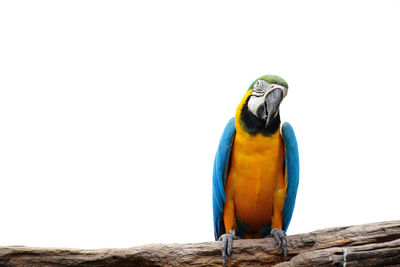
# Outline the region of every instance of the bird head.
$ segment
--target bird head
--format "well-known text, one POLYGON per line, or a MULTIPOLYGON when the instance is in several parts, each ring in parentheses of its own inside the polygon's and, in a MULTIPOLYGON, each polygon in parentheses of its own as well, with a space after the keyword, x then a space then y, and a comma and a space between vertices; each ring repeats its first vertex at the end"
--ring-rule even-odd
POLYGON ((279 107, 283 99, 287 95, 288 89, 288 84, 283 79, 278 76, 272 75, 266 75, 259 78, 251 84, 249 90, 252 90, 247 103, 247 107, 250 112, 259 119, 265 121, 265 128, 267 128, 279 112, 279 107))

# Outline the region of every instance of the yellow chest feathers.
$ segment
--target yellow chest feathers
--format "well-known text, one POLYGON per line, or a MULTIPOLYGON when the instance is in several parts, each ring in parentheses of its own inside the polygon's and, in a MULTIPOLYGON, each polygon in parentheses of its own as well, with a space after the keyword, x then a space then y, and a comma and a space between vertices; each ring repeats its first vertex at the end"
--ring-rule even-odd
POLYGON ((279 131, 278 131, 271 136, 266 137, 259 134, 252 136, 246 133, 237 133, 234 140, 230 164, 230 169, 228 175, 234 175, 236 179, 245 182, 260 182, 266 185, 273 186, 276 179, 284 177, 284 151, 283 142, 279 131))
POLYGON ((279 185, 284 184, 284 151, 282 139, 278 130, 276 133, 271 136, 265 137, 260 134, 252 136, 246 133, 242 133, 238 132, 235 137, 234 144, 232 149, 230 169, 228 173, 227 182, 229 189, 227 187, 227 197, 233 199, 234 204, 235 216, 242 221, 253 231, 257 231, 262 227, 270 222, 273 214, 273 209, 274 195, 279 185))

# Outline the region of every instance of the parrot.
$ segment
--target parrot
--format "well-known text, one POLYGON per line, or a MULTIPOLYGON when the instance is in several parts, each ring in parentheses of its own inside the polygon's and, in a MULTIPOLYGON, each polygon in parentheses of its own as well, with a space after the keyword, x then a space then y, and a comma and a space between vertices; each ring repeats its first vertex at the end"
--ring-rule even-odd
POLYGON ((226 266, 227 259, 231 254, 234 240, 244 238, 262 238, 273 237, 278 247, 282 251, 285 262, 287 258, 287 249, 286 232, 291 220, 295 204, 299 180, 299 157, 297 140, 292 126, 287 122, 281 125, 279 108, 282 101, 288 93, 288 83, 280 77, 275 75, 264 75, 253 82, 240 102, 236 110, 235 117, 230 119, 222 134, 214 160, 212 189, 214 236, 216 241, 222 241, 222 256, 223 266, 226 266))

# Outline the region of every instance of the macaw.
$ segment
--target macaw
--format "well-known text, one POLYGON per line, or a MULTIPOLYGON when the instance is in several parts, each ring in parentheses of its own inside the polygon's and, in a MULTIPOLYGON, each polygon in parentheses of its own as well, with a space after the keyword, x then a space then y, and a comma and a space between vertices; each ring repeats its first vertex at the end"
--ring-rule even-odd
POLYGON ((264 75, 253 82, 237 108, 235 116, 228 123, 222 135, 215 158, 213 173, 213 212, 215 241, 222 240, 222 252, 223 266, 225 266, 227 257, 231 254, 233 240, 240 238, 259 238, 273 236, 278 246, 282 249, 285 261, 287 256, 286 231, 290 223, 295 203, 299 179, 299 161, 297 141, 293 129, 289 123, 285 121, 281 128, 279 109, 281 102, 288 92, 288 85, 281 77, 273 75, 264 75))

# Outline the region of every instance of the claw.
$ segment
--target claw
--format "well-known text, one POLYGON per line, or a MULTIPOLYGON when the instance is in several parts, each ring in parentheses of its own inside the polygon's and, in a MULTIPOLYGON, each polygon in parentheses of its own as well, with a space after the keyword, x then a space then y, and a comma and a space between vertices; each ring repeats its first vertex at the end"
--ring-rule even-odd
POLYGON ((284 231, 276 228, 271 230, 271 234, 274 238, 278 247, 282 248, 283 251, 284 261, 287 261, 287 246, 286 235, 284 231))
POLYGON ((217 240, 222 241, 222 249, 221 247, 222 255, 223 267, 227 266, 226 265, 227 257, 229 257, 232 253, 233 240, 238 239, 235 234, 235 230, 233 228, 228 234, 224 234, 217 240))

